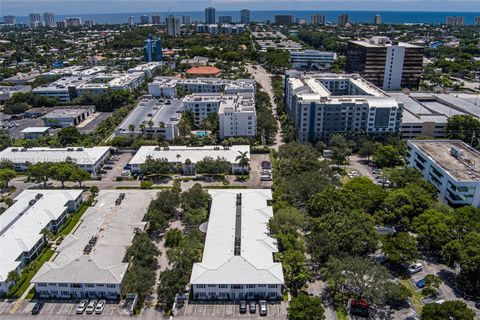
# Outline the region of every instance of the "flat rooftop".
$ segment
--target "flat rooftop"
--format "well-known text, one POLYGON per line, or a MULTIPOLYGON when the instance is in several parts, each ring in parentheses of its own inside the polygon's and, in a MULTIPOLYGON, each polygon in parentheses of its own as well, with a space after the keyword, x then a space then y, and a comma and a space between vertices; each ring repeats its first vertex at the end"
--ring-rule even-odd
POLYGON ((438 165, 451 175, 456 181, 475 182, 480 181, 480 152, 459 140, 409 140, 409 142, 415 146, 430 158, 438 165), (465 157, 459 158, 454 157, 451 153, 452 146, 463 151, 465 157))
POLYGON ((46 114, 44 117, 47 118, 51 119, 56 118, 75 118, 79 116, 93 108, 95 107, 93 106, 76 106, 78 107, 70 108, 66 108, 56 109, 46 114))
POLYGON ((110 147, 106 146, 105 147, 99 146, 100 147, 84 148, 80 147, 62 148, 48 148, 44 147, 28 148, 21 148, 9 147, 0 152, 0 160, 9 160, 15 164, 22 164, 29 162, 33 164, 41 162, 63 162, 69 159, 74 159, 78 165, 94 165, 105 153, 109 152, 110 147))
POLYGON ((6 281, 9 272, 17 268, 22 263, 18 259, 23 252, 30 251, 33 247, 43 236, 41 232, 52 220, 56 220, 66 211, 68 202, 75 200, 82 194, 83 190, 43 190, 26 190, 16 197, 14 204, 5 211, 0 217, 0 281, 6 281))
POLYGON ((22 130, 21 133, 43 133, 47 132, 50 128, 51 127, 29 127, 22 130))
POLYGON ((146 223, 142 221, 150 203, 155 197, 157 191, 137 190, 101 190, 97 198, 97 204, 93 207, 89 207, 82 217, 80 224, 73 233, 65 237, 61 244, 57 249, 58 254, 53 261, 45 263, 30 282, 65 283, 120 283, 125 275, 129 264, 124 261, 126 249, 131 243, 136 228, 143 230, 146 223), (98 236, 97 241, 89 254, 84 254, 84 248, 93 236, 98 236), (123 191, 125 198, 119 206, 115 205, 115 201, 123 191))
POLYGON ((218 157, 222 157, 231 163, 238 163, 237 156, 242 152, 247 152, 249 158, 250 156, 250 145, 235 145, 230 147, 216 146, 197 146, 193 147, 183 146, 155 147, 157 146, 142 146, 137 152, 130 162, 130 164, 134 164, 139 165, 145 163, 145 160, 150 156, 154 159, 166 158, 171 163, 184 162, 188 159, 194 164, 202 160, 206 157, 212 157, 215 159, 218 157))
POLYGON ((283 272, 281 263, 273 262, 273 253, 278 252, 277 241, 269 236, 268 223, 273 216, 273 210, 271 204, 272 194, 270 189, 219 189, 209 191, 212 201, 202 262, 194 264, 190 280, 190 284, 284 284, 283 272), (240 193, 241 197, 241 204, 237 206, 237 197, 240 193))
POLYGON ((124 132, 141 133, 140 125, 145 125, 148 129, 148 123, 150 120, 154 123, 152 127, 158 128, 162 121, 166 126, 177 124, 180 120, 183 107, 182 99, 174 99, 170 100, 171 104, 168 105, 155 99, 151 99, 149 100, 145 99, 140 101, 134 109, 122 123, 117 127, 116 132, 124 132), (130 131, 130 125, 135 127, 134 131, 130 131))

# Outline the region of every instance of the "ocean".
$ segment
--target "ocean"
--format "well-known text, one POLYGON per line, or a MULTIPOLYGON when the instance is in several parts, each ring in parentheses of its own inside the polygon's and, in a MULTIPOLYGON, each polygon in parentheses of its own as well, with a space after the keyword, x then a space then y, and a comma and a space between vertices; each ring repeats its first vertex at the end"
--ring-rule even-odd
MULTIPOLYGON (((476 16, 480 16, 480 12, 433 12, 367 11, 272 11, 255 11, 251 10, 251 20, 257 22, 274 21, 274 16, 283 14, 292 15, 296 18, 304 19, 309 22, 312 15, 319 13, 325 15, 328 22, 336 23, 339 15, 345 13, 349 15, 351 23, 372 23, 375 15, 380 13, 383 23, 393 24, 414 23, 440 24, 445 22, 445 16, 464 16, 466 24, 473 24, 476 16)), ((55 15, 55 19, 59 21, 71 16, 81 17, 82 21, 89 20, 94 20, 98 23, 103 24, 111 24, 128 23, 128 16, 134 16, 137 23, 140 21, 140 16, 145 15, 160 14, 163 22, 168 13, 166 12, 143 12, 139 13, 128 13, 94 14, 62 15, 55 15)), ((191 16, 192 22, 196 20, 204 21, 204 11, 198 12, 170 12, 176 16, 191 16)), ((240 11, 216 11, 217 21, 219 16, 232 16, 234 21, 240 21, 240 11)), ((28 23, 28 16, 17 16, 17 23, 28 23)))

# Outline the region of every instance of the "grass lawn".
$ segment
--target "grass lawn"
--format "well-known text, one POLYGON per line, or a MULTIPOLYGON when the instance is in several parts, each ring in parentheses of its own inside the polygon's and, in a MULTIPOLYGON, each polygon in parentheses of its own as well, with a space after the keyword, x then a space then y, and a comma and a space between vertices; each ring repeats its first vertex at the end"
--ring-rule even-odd
POLYGON ((335 307, 335 311, 337 319, 340 320, 347 320, 349 319, 347 311, 345 307, 341 305, 340 306, 336 305, 335 307))
POLYGON ((24 268, 22 273, 22 277, 14 287, 12 287, 9 293, 9 297, 15 298, 19 298, 27 289, 30 284, 31 280, 43 264, 51 258, 54 253, 54 250, 50 248, 45 248, 42 252, 38 257, 24 268))
POLYGON ((417 313, 421 313, 423 307, 422 296, 421 291, 416 291, 412 283, 409 279, 400 279, 399 283, 405 286, 410 292, 412 296, 411 295, 411 300, 414 307, 417 313))
POLYGON ((59 231, 56 235, 57 237, 60 236, 65 236, 69 234, 70 233, 89 206, 85 204, 82 204, 82 205, 76 212, 69 216, 66 223, 64 225, 59 231))

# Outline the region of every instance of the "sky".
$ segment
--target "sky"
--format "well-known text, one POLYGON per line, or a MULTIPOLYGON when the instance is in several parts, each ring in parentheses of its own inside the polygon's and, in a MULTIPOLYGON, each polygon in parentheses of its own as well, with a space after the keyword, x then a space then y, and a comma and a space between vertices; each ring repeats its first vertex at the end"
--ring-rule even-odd
POLYGON ((209 6, 213 6, 219 10, 238 10, 244 8, 248 8, 252 10, 365 10, 388 11, 449 11, 480 12, 480 0, 338 0, 334 1, 330 0, 215 0, 0 0, 0 16, 9 15, 24 16, 31 12, 41 12, 50 11, 56 14, 77 14, 155 12, 178 11, 200 11, 209 6))

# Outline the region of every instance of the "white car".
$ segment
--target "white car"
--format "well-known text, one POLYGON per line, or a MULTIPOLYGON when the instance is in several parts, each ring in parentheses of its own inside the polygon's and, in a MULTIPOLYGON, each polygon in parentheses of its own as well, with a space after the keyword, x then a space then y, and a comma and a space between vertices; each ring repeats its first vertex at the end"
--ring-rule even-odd
POLYGON ((85 310, 87 306, 88 302, 88 300, 83 300, 77 305, 76 310, 76 314, 83 314, 83 313, 85 310))
POLYGON ((266 316, 268 312, 267 306, 267 302, 264 300, 260 300, 259 303, 259 312, 260 316, 266 316))
POLYGON ((419 272, 423 270, 423 267, 421 263, 415 263, 411 265, 410 265, 407 270, 409 274, 414 274, 419 272))
POLYGON ((88 314, 92 314, 95 310, 95 309, 97 302, 96 300, 90 300, 90 301, 87 306, 86 309, 86 313, 88 314))
POLYGON ((104 310, 106 302, 105 300, 99 300, 95 308, 95 314, 102 314, 102 313, 104 310))

